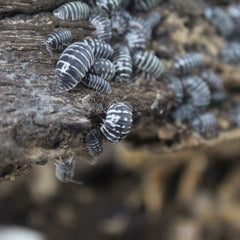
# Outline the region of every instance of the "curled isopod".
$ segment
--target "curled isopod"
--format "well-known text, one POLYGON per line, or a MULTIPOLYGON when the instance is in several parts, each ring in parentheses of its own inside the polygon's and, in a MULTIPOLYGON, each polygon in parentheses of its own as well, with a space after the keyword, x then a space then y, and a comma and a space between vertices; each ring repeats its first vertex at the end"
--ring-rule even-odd
POLYGON ((75 167, 75 160, 74 162, 73 157, 72 157, 66 161, 63 161, 61 158, 55 162, 56 169, 55 172, 56 176, 59 181, 63 183, 67 183, 71 182, 73 183, 82 184, 82 182, 77 181, 73 180, 75 167))
POLYGON ((83 42, 89 45, 92 50, 94 54, 95 59, 104 58, 110 59, 112 57, 113 53, 113 49, 110 44, 107 43, 103 41, 96 39, 86 38, 83 42))
POLYGON ((110 60, 106 59, 97 59, 93 65, 90 69, 89 72, 100 77, 101 78, 108 81, 112 80, 115 75, 115 66, 110 60))
POLYGON ((43 40, 43 45, 45 45, 47 50, 50 54, 52 57, 52 50, 60 47, 63 45, 69 45, 72 41, 73 39, 71 31, 67 29, 63 28, 61 29, 59 29, 47 35, 44 41, 43 40))
POLYGON ((110 106, 107 111, 106 118, 103 125, 102 125, 100 129, 102 133, 108 141, 113 142, 118 142, 126 137, 129 132, 130 131, 133 119, 132 118, 132 108, 129 104, 123 103, 115 103, 110 106))
POLYGON ((202 54, 197 52, 191 52, 182 56, 178 56, 176 57, 172 67, 172 69, 175 74, 182 75, 186 74, 191 73, 194 69, 202 67, 204 64, 204 58, 202 54))
POLYGON ((66 90, 70 90, 74 88, 78 83, 80 83, 87 73, 94 62, 94 57, 92 49, 86 44, 82 42, 75 42, 65 49, 58 61, 56 67, 57 83, 66 90))
POLYGON ((159 78, 162 74, 164 71, 164 65, 160 59, 153 54, 149 52, 140 50, 133 53, 133 63, 136 68, 150 74, 153 78, 159 78))
POLYGON ((90 155, 93 156, 98 156, 103 152, 103 148, 101 138, 99 133, 96 129, 92 129, 87 135, 86 138, 86 142, 88 149, 90 155))
POLYGON ((90 9, 88 5, 88 4, 85 3, 80 1, 74 1, 67 3, 54 10, 53 13, 54 15, 62 20, 74 21, 79 20, 87 20, 89 17, 90 13, 90 9))

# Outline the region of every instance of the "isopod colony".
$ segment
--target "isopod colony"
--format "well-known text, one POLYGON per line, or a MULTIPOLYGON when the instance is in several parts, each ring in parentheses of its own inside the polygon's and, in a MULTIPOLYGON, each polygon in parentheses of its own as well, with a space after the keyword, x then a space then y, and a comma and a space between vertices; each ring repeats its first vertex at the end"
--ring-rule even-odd
MULTIPOLYGON (((220 78, 215 72, 206 68, 205 54, 198 52, 190 52, 180 56, 176 53, 171 69, 166 70, 164 63, 160 58, 146 48, 154 30, 161 22, 161 14, 152 10, 155 6, 161 6, 162 0, 97 0, 93 1, 74 1, 65 4, 53 11, 54 16, 65 21, 72 21, 87 20, 97 29, 92 33, 92 37, 73 42, 74 37, 69 29, 58 29, 47 35, 43 43, 50 54, 62 46, 67 46, 60 56, 56 65, 56 82, 62 90, 69 91, 80 85, 87 87, 104 94, 112 94, 111 80, 124 84, 134 83, 136 76, 144 76, 144 80, 160 81, 164 74, 169 86, 175 95, 175 100, 169 115, 169 121, 183 122, 190 126, 192 130, 205 137, 214 137, 217 133, 217 121, 214 113, 209 110, 210 104, 217 104, 225 100, 227 96, 220 78)), ((127 136, 131 128, 133 118, 132 107, 129 102, 115 102, 106 109, 106 117, 99 129, 93 128, 86 135, 86 145, 91 156, 98 156, 103 152, 102 137, 111 142, 119 142, 127 136)), ((236 40, 240 33, 240 3, 233 4, 225 11, 219 7, 206 7, 203 17, 226 39, 226 46, 219 55, 219 59, 231 63, 240 62, 240 41, 236 40)), ((73 177, 71 169, 75 168, 71 159, 65 167, 61 161, 56 162, 56 175, 61 182, 69 182, 73 177)), ((240 121, 236 124, 240 125, 240 121)))

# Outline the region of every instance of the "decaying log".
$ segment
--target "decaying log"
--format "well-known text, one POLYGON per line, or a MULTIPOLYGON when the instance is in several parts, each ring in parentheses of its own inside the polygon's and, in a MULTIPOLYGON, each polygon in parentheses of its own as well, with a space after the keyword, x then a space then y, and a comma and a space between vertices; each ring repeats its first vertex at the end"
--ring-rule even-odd
MULTIPOLYGON (((100 94, 81 86, 70 92, 61 92, 56 84, 55 66, 61 51, 55 51, 52 58, 42 45, 42 41, 47 34, 59 27, 67 27, 72 31, 75 41, 80 41, 88 36, 92 36, 94 29, 87 21, 71 22, 61 21, 53 16, 51 11, 65 1, 17 1, 0 1, 0 11, 2 19, 0 21, 0 131, 0 180, 8 180, 25 173, 34 164, 43 164, 72 152, 77 158, 91 159, 87 152, 84 140, 87 131, 93 126, 100 126, 104 112, 111 100, 127 101, 133 106, 134 122, 133 130, 127 140, 130 143, 136 144, 138 148, 154 151, 158 156, 164 152, 171 152, 175 150, 190 149, 200 145, 213 147, 226 142, 237 141, 240 137, 240 132, 234 130, 229 115, 229 108, 237 96, 232 95, 224 104, 212 107, 218 118, 218 126, 219 134, 218 138, 210 140, 203 139, 195 134, 184 125, 177 125, 166 118, 174 100, 174 94, 168 87, 164 76, 161 81, 147 81, 142 78, 131 84, 123 84, 112 82, 113 93, 109 95, 100 94)), ((240 84, 238 77, 240 73, 240 68, 221 63, 217 59, 218 52, 223 47, 224 41, 201 15, 207 3, 203 1, 195 1, 188 5, 187 0, 166 2, 159 10, 163 16, 163 21, 155 31, 153 39, 148 47, 154 50, 158 56, 163 57, 168 71, 171 65, 173 57, 178 54, 183 54, 191 50, 196 50, 204 53, 208 66, 219 73, 223 80, 226 87, 230 89, 234 86, 239 88, 240 84), (185 1, 187 6, 182 8, 185 1)))

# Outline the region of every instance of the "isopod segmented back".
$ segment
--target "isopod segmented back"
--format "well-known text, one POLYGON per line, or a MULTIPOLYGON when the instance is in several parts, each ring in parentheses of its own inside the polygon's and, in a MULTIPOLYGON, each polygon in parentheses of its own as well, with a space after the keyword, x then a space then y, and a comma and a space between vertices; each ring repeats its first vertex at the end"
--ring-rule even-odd
POLYGON ((92 129, 87 135, 86 138, 86 142, 88 149, 90 155, 93 156, 98 156, 103 152, 103 148, 101 138, 99 133, 96 129, 92 129))
POLYGON ((54 15, 62 20, 74 21, 79 20, 86 20, 88 19, 90 14, 90 10, 89 6, 85 3, 81 1, 73 1, 68 3, 67 3, 54 10, 53 13, 54 15))
POLYGON ((74 88, 85 76, 94 62, 94 57, 92 49, 86 44, 82 42, 76 42, 67 47, 61 55, 57 63, 56 68, 57 83, 66 90, 70 90, 74 88))

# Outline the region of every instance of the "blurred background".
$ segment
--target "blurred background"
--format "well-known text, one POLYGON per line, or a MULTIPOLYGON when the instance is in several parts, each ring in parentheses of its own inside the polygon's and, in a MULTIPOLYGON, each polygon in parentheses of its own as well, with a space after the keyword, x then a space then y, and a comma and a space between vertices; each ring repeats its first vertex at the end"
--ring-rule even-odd
MULTIPOLYGON (((46 239, 91 240, 96 239, 101 240, 136 239, 141 240, 152 239, 187 240, 240 239, 240 165, 239 160, 240 152, 236 151, 239 142, 205 151, 198 150, 177 152, 160 156, 141 149, 136 150, 133 146, 126 143, 105 145, 104 155, 93 166, 83 159, 76 159, 75 180, 83 181, 85 185, 78 185, 71 183, 60 183, 55 176, 55 167, 53 163, 42 166, 35 166, 29 174, 19 177, 16 181, 2 182, 0 188, 0 240, 19 239, 21 234, 17 233, 18 238, 3 238, 6 229, 10 226, 20 226, 39 231, 43 235, 36 240, 46 239)), ((25 240, 32 239, 36 237, 25 238, 25 240)), ((11 234, 15 232, 10 229, 11 234)))

